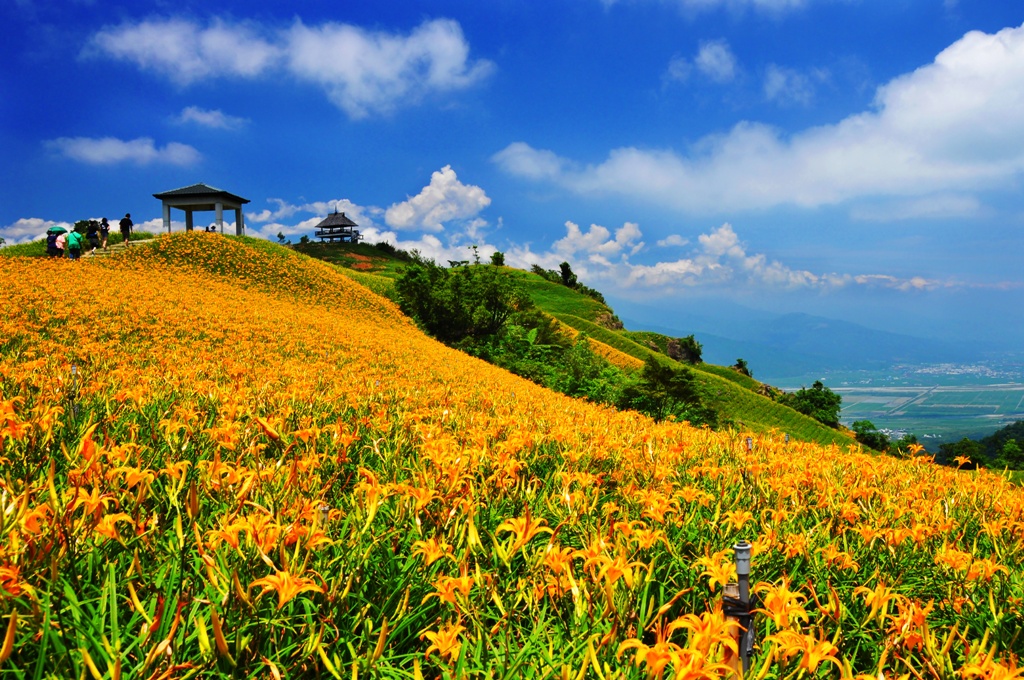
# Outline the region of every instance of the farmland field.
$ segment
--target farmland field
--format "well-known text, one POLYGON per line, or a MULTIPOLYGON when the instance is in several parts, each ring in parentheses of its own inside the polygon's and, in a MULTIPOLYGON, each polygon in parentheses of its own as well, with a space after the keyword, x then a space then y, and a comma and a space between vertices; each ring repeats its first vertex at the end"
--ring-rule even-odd
POLYGON ((911 432, 922 438, 935 439, 988 434, 1010 423, 1024 419, 1024 383, 991 385, 899 387, 838 387, 833 389, 843 397, 842 422, 847 425, 856 420, 870 419, 878 428, 911 432))

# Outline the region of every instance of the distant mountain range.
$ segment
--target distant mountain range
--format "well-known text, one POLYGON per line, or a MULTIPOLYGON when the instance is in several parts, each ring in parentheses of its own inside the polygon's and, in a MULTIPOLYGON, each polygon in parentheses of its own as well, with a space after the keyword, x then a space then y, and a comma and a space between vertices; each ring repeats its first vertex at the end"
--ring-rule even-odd
POLYGON ((676 315, 667 321, 662 313, 659 323, 635 319, 622 319, 629 329, 652 331, 672 336, 694 335, 703 345, 703 359, 711 363, 729 365, 741 357, 746 360, 758 379, 771 383, 791 378, 838 370, 863 370, 882 369, 897 363, 919 364, 976 361, 984 352, 975 344, 947 342, 869 328, 855 323, 800 313, 775 314, 751 310, 735 305, 723 307, 719 305, 714 313, 709 310, 676 315))

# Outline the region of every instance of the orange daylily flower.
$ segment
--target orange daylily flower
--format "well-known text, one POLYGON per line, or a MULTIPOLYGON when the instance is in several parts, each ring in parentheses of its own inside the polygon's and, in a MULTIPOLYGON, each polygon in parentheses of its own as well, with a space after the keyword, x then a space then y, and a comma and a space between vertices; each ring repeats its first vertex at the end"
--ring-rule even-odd
POLYGON ((310 579, 293 575, 286 571, 279 570, 273 575, 255 580, 250 584, 250 588, 258 586, 262 588, 260 596, 270 591, 276 592, 278 596, 278 609, 280 609, 287 603, 303 592, 313 592, 324 593, 323 588, 310 579))

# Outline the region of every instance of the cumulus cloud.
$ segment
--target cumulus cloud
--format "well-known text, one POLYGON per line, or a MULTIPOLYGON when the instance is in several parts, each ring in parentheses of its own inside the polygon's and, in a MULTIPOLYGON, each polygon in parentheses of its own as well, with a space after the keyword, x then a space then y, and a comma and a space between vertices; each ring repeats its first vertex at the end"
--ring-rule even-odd
POLYGON ((697 53, 692 60, 677 55, 670 60, 663 78, 667 82, 688 80, 691 74, 696 71, 713 82, 724 83, 734 80, 739 71, 738 62, 727 41, 723 39, 702 42, 697 53))
POLYGON ((252 22, 229 22, 218 18, 207 24, 176 18, 128 22, 101 30, 92 37, 84 53, 121 60, 165 76, 181 86, 216 77, 254 79, 272 74, 287 75, 323 88, 330 100, 354 119, 393 111, 401 105, 414 104, 430 94, 465 89, 484 79, 493 69, 492 61, 469 59, 469 46, 457 21, 443 19, 427 20, 407 34, 370 30, 343 22, 308 25, 297 19, 289 29, 279 30, 252 22))
POLYGON ((1024 166, 1024 39, 1024 26, 992 33, 970 32, 937 56, 934 62, 893 80, 878 89, 872 109, 835 123, 787 135, 767 125, 744 121, 727 132, 704 138, 685 153, 629 147, 613 149, 603 163, 586 166, 519 142, 494 155, 493 160, 507 172, 538 180, 537 174, 519 173, 518 168, 545 168, 548 172, 540 177, 580 193, 626 195, 639 200, 700 213, 714 213, 726 206, 733 210, 760 209, 785 204, 809 207, 836 204, 862 197, 918 197, 942 192, 1011 187, 1024 166))
POLYGON ((445 223, 451 220, 465 220, 474 218, 492 202, 480 186, 462 184, 449 164, 432 174, 430 184, 422 189, 420 193, 402 202, 391 205, 385 213, 384 218, 387 226, 400 230, 418 229, 432 231, 442 231, 445 227, 445 223))
POLYGON ((15 245, 45 238, 47 229, 56 225, 68 228, 72 225, 67 222, 48 220, 37 218, 22 218, 10 224, 0 227, 0 235, 4 240, 6 245, 15 245))
POLYGON ((122 23, 118 26, 105 28, 92 35, 85 54, 103 54, 161 74, 180 84, 184 85, 213 76, 255 77, 267 70, 280 58, 282 48, 263 35, 261 27, 251 23, 231 23, 218 19, 205 26, 184 19, 171 18, 122 23))
POLYGON ((736 77, 737 67, 737 60, 730 48, 728 42, 723 39, 703 42, 694 61, 694 66, 704 75, 715 82, 728 82, 736 77))
POLYGON ((130 140, 123 140, 112 137, 97 138, 77 137, 73 138, 63 137, 44 142, 47 148, 73 160, 94 165, 108 165, 127 162, 142 165, 157 163, 184 166, 195 165, 202 157, 194 147, 181 143, 171 142, 161 147, 157 147, 153 139, 147 137, 130 140))
POLYGON ((193 106, 188 106, 177 116, 176 121, 184 124, 191 123, 209 128, 227 130, 237 130, 249 122, 246 118, 229 115, 219 110, 208 110, 193 106))
POLYGON ((663 247, 684 246, 688 244, 689 240, 677 234, 671 234, 664 239, 660 239, 656 242, 656 246, 663 247))
POLYGON ((326 24, 311 28, 297 21, 287 35, 286 62, 290 72, 323 86, 332 101, 353 118, 361 118, 373 113, 391 111, 401 102, 418 101, 429 93, 463 89, 481 80, 492 70, 492 63, 484 60, 469 62, 469 47, 457 21, 439 19, 422 23, 407 36, 372 31, 346 24, 326 24))
MULTIPOLYGON (((845 287, 885 288, 905 292, 961 287, 962 283, 914 277, 903 278, 881 274, 819 273, 793 268, 762 253, 751 252, 728 222, 699 236, 690 252, 676 260, 638 263, 630 259, 640 251, 642 233, 635 223, 626 223, 612 235, 611 230, 594 224, 586 232, 570 221, 565 224, 566 236, 554 242, 547 251, 534 252, 528 245, 517 245, 507 251, 506 260, 512 266, 527 268, 534 264, 550 269, 556 268, 559 262, 568 260, 582 280, 628 293, 670 295, 682 289, 699 287, 768 288, 779 291, 794 290, 812 290, 827 291, 845 287)), ((678 234, 663 240, 679 245, 690 243, 678 234)))

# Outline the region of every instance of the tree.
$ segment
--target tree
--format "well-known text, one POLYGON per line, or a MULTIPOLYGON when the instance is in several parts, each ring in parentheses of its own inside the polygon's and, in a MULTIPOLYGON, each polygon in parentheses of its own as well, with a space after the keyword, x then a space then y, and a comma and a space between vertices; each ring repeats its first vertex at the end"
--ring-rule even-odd
POLYGON ((1024 468, 1024 451, 1016 439, 1007 439, 1003 445, 997 462, 1000 466, 1012 469, 1020 469, 1024 468))
POLYGON ((810 389, 802 388, 795 393, 786 395, 783 399, 783 403, 798 411, 815 419, 824 424, 834 428, 839 428, 839 415, 841 408, 842 397, 829 389, 819 380, 814 382, 810 389))
POLYGON ((947 464, 955 464, 965 469, 973 469, 984 459, 984 448, 981 443, 965 437, 959 441, 940 444, 936 461, 947 464))
POLYGON ((570 288, 575 288, 578 282, 576 276, 572 271, 570 264, 567 262, 563 262, 559 265, 560 271, 560 275, 562 284, 570 288))
POLYGON ((749 368, 747 361, 742 358, 738 358, 732 368, 743 375, 753 378, 752 372, 749 368))
POLYGON ((704 403, 697 383, 692 371, 687 368, 672 364, 651 354, 646 360, 638 381, 623 388, 619 401, 618 406, 639 411, 646 414, 659 421, 671 417, 687 420, 694 424, 706 424, 713 427, 717 425, 717 413, 704 403))
POLYGON ((532 306, 529 298, 512 277, 497 268, 462 264, 452 269, 445 269, 428 260, 416 259, 396 282, 400 308, 431 335, 448 344, 458 343, 468 338, 478 339, 501 332, 512 313, 532 306))
POLYGON ((291 241, 284 236, 283 232, 279 232, 277 237, 279 244, 284 245, 290 245, 291 241))
POLYGON ((499 251, 495 251, 491 256, 491 264, 495 266, 505 266, 505 257, 503 252, 499 251))
POLYGON ((865 446, 880 452, 885 452, 890 446, 890 442, 889 438, 885 433, 878 431, 873 423, 867 420, 860 420, 852 423, 851 428, 854 431, 856 440, 865 446))
POLYGON ((309 236, 304 234, 305 235, 302 235, 300 239, 300 243, 304 245, 310 243, 310 239, 309 236))

